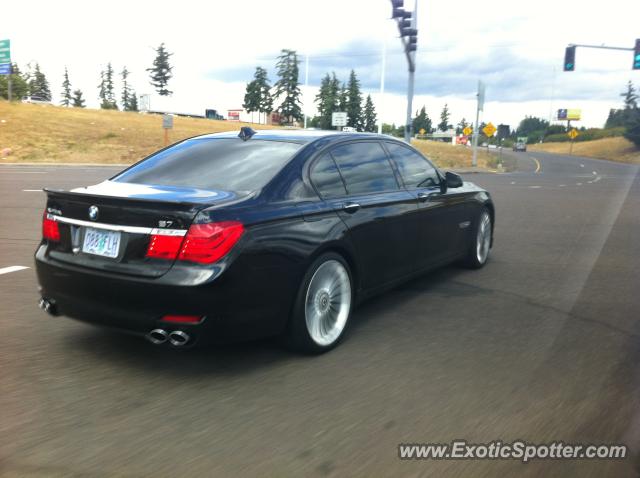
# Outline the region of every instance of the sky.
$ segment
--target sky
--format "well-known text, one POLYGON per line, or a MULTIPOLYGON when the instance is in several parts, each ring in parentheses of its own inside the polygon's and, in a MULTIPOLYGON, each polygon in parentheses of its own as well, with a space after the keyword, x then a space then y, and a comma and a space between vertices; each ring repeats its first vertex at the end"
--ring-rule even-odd
MULTIPOLYGON (((303 86, 304 110, 311 117, 315 111, 313 100, 322 77, 333 70, 342 81, 355 69, 365 94, 371 94, 379 116, 386 123, 404 124, 406 116, 407 68, 388 0, 306 0, 180 1, 35 1, 4 3, 1 16, 12 20, 0 22, 0 39, 11 39, 12 59, 24 70, 28 64, 38 62, 50 81, 55 103, 59 101, 64 66, 68 67, 73 89, 81 88, 89 107, 98 107, 99 73, 110 60, 118 73, 125 65, 131 73, 130 80, 138 94, 153 93, 145 69, 151 65, 157 45, 164 42, 173 56, 174 75, 168 87, 174 91, 172 98, 151 97, 151 109, 202 114, 207 107, 226 113, 227 109, 241 108, 246 84, 252 78, 256 65, 265 67, 274 83, 276 58, 283 47, 300 53, 300 82, 305 82, 305 57, 309 59, 308 88, 303 86), (380 94, 383 49, 386 53, 384 95, 380 94)), ((582 108, 581 126, 602 126, 610 108, 621 106, 620 93, 630 79, 640 88, 640 71, 631 71, 632 52, 622 51, 577 49, 575 72, 562 72, 564 49, 568 43, 631 47, 640 34, 634 0, 609 0, 605 2, 541 0, 527 4, 507 0, 442 2, 418 0, 418 47, 413 111, 424 105, 436 124, 444 103, 449 105, 452 123, 474 120, 477 83, 480 79, 487 85, 486 104, 480 120, 516 126, 526 114, 550 120, 558 108, 582 108)), ((405 8, 414 10, 414 0, 405 0, 405 8)))

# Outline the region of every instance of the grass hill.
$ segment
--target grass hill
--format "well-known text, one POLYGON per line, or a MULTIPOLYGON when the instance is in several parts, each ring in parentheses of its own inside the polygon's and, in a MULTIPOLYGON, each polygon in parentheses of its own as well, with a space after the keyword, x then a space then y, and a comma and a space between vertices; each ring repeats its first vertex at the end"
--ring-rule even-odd
MULTIPOLYGON (((130 164, 163 147, 164 135, 161 116, 157 115, 105 110, 99 110, 15 103, 0 100, 0 162, 73 163, 117 163, 130 164), (9 154, 2 154, 3 150, 10 150, 9 154)), ((256 129, 268 129, 272 126, 192 118, 174 117, 174 127, 169 134, 169 139, 172 143, 188 137, 208 133, 237 130, 243 125, 249 125, 256 129)), ((471 166, 471 149, 432 141, 414 140, 413 144, 442 168, 463 168, 471 166)), ((485 150, 479 150, 479 164, 480 168, 495 169, 497 165, 494 157, 485 150)))
MULTIPOLYGON (((19 162, 120 163, 131 163, 163 147, 164 135, 161 115, 115 111, 99 110, 16 103, 0 102, 0 151, 8 147, 11 151, 4 161, 19 162)), ((244 123, 180 117, 174 117, 174 128, 169 131, 169 141, 174 142, 195 135, 239 129, 244 123)), ((265 125, 251 125, 256 129, 272 128, 265 125)))
MULTIPOLYGON (((572 152, 574 155, 602 159, 606 159, 625 163, 640 164, 640 150, 633 143, 622 137, 610 137, 588 141, 574 142, 572 152)), ((553 153, 568 154, 571 146, 569 142, 548 142, 546 143, 529 145, 528 151, 540 151, 553 153)))

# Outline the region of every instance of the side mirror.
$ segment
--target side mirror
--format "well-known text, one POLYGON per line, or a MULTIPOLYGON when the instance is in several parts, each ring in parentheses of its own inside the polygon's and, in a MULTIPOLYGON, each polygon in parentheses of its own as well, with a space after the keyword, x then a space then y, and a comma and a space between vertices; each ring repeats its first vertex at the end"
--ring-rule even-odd
POLYGON ((448 189, 449 188, 457 188, 462 186, 463 185, 463 181, 460 175, 457 174, 452 172, 447 171, 445 174, 445 181, 448 189))

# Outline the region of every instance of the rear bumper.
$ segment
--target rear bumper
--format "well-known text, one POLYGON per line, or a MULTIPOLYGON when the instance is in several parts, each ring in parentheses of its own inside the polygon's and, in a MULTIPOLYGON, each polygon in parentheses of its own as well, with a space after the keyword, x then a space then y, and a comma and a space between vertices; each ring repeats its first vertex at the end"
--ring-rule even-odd
POLYGON ((157 327, 168 331, 183 330, 199 342, 216 343, 251 339, 278 334, 284 329, 295 293, 288 274, 271 269, 247 270, 242 261, 237 261, 214 281, 198 285, 166 285, 153 280, 137 280, 71 266, 47 257, 45 247, 41 246, 36 253, 35 264, 42 297, 54 302, 57 314, 87 322, 144 336, 157 327), (195 315, 206 317, 200 324, 180 324, 168 323, 161 320, 164 315, 195 315))

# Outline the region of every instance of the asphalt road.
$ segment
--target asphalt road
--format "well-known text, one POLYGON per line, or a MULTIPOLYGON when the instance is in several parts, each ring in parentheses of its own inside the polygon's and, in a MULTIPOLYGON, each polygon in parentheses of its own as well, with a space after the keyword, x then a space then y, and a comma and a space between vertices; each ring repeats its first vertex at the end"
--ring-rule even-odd
POLYGON ((640 177, 637 166, 539 153, 519 153, 517 172, 505 174, 471 174, 465 177, 491 190, 497 207, 496 239, 490 262, 480 272, 447 267, 364 304, 356 313, 349 335, 338 349, 319 357, 294 356, 268 341, 180 353, 154 348, 142 340, 93 328, 64 318, 48 317, 36 307, 37 293, 32 257, 40 235, 40 219, 44 204, 43 186, 70 187, 97 182, 113 173, 109 168, 0 166, 0 271, 13 265, 30 268, 0 274, 0 475, 7 476, 298 476, 512 476, 634 476, 635 457, 620 461, 538 461, 526 464, 515 461, 400 461, 398 443, 445 442, 462 438, 475 443, 521 439, 533 442, 626 443, 635 455, 640 448, 640 348, 640 177))

